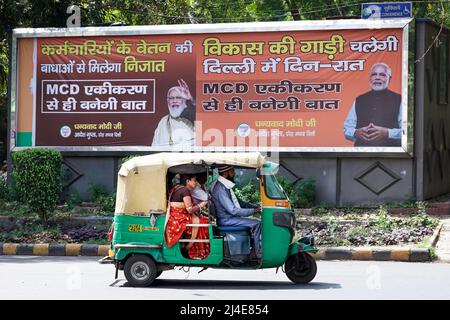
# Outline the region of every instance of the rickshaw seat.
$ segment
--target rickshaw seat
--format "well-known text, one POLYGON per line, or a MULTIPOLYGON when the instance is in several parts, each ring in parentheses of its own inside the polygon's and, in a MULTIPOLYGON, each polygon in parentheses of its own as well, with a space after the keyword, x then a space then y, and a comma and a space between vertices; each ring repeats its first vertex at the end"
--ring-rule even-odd
POLYGON ((217 230, 223 232, 241 231, 250 231, 250 227, 246 226, 216 226, 217 230))

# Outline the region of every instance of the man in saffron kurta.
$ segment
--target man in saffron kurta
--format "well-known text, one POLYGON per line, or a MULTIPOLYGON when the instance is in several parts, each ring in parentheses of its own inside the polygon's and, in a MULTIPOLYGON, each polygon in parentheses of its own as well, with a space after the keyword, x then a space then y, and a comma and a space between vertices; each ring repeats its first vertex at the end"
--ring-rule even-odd
POLYGON ((155 131, 152 143, 152 146, 174 147, 179 146, 194 146, 195 142, 195 135, 193 122, 182 115, 189 108, 187 104, 188 100, 193 105, 195 105, 194 100, 185 81, 181 80, 179 82, 179 86, 175 86, 169 89, 167 96, 167 102, 169 114, 161 118, 155 131))

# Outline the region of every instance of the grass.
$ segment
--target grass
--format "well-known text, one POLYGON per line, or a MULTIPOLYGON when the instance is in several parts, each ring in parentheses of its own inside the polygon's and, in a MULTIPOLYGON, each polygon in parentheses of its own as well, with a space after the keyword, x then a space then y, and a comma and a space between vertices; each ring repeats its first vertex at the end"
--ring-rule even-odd
POLYGON ((367 237, 369 233, 367 228, 363 226, 356 226, 348 231, 347 234, 350 237, 359 237, 357 236, 363 237, 367 237))
MULTIPOLYGON (((93 208, 86 207, 63 205, 58 206, 57 209, 47 215, 50 217, 60 217, 83 216, 90 216, 94 215, 99 216, 114 216, 114 209, 111 210, 112 202, 111 198, 103 198, 101 204, 94 204, 93 208)), ((37 213, 31 211, 29 207, 17 201, 7 201, 0 198, 0 216, 23 217, 34 217, 38 215, 37 213)))
POLYGON ((60 236, 62 230, 58 227, 50 227, 46 225, 38 223, 28 222, 23 226, 21 226, 9 232, 4 231, 0 233, 0 242, 6 242, 10 239, 14 239, 25 238, 35 236, 45 232, 48 235, 60 236))
POLYGON ((297 212, 297 221, 303 220, 305 224, 305 228, 299 227, 307 232, 316 233, 316 240, 326 246, 348 246, 353 244, 357 246, 363 243, 380 246, 407 243, 411 245, 415 244, 421 246, 429 248, 429 237, 422 233, 426 230, 434 229, 438 226, 439 222, 438 218, 427 215, 425 210, 426 206, 426 202, 415 202, 417 209, 414 214, 400 216, 390 216, 387 206, 381 205, 378 209, 354 208, 326 208, 322 207, 314 208, 314 214, 308 215, 301 215, 297 212), (422 237, 426 237, 424 241, 422 237))
POLYGON ((362 216, 374 214, 376 213, 376 209, 372 208, 357 208, 351 207, 345 208, 334 208, 318 206, 312 208, 311 217, 335 217, 340 219, 353 220, 357 220, 362 216))
POLYGON ((439 219, 428 215, 425 211, 426 203, 422 202, 416 202, 417 209, 414 213, 402 216, 391 216, 388 211, 388 206, 382 205, 378 208, 326 208, 321 206, 313 208, 311 214, 301 214, 297 211, 296 216, 297 219, 303 219, 311 221, 322 221, 326 222, 330 220, 337 221, 347 220, 354 221, 368 222, 371 227, 383 230, 391 230, 395 228, 406 227, 417 227, 419 226, 435 228, 439 223, 439 219))
POLYGON ((427 237, 426 237, 419 243, 417 245, 418 248, 427 248, 431 247, 431 237, 433 236, 429 236, 427 237))
POLYGON ((437 254, 436 249, 435 247, 429 247, 429 249, 430 257, 431 261, 437 260, 438 258, 437 254))
POLYGON ((36 214, 32 212, 28 206, 20 203, 16 201, 11 201, 3 200, 4 199, 0 200, 0 216, 15 216, 19 217, 28 216, 32 216, 36 215, 36 214))
POLYGON ((77 222, 73 224, 69 221, 59 221, 55 220, 51 221, 47 224, 42 221, 39 216, 21 217, 22 219, 9 220, 4 224, 0 226, 0 242, 22 242, 26 243, 45 242, 56 242, 60 243, 75 242, 85 243, 84 238, 96 244, 103 244, 108 243, 106 232, 109 227, 101 223, 93 224, 88 222, 84 223, 77 222))

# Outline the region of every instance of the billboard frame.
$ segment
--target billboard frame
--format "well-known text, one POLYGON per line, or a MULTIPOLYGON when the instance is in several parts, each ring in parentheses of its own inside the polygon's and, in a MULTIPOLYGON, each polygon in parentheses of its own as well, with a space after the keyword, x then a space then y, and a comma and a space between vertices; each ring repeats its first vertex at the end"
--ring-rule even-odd
MULTIPOLYGON (((408 145, 413 146, 413 134, 409 136, 407 131, 408 121, 408 108, 414 109, 413 105, 408 106, 408 48, 409 24, 414 19, 386 19, 378 20, 345 19, 341 20, 315 20, 272 22, 232 23, 220 24, 203 24, 183 25, 137 26, 88 27, 70 28, 22 28, 14 29, 12 37, 11 73, 11 94, 9 103, 10 115, 10 128, 9 132, 10 152, 31 148, 37 148, 34 143, 35 135, 35 110, 33 110, 33 120, 32 147, 16 147, 18 122, 17 116, 18 106, 17 92, 19 66, 17 65, 18 57, 18 40, 22 38, 65 37, 111 36, 181 34, 218 33, 300 31, 356 29, 374 29, 403 28, 402 67, 402 134, 400 147, 196 147, 183 148, 140 146, 72 146, 68 147, 56 146, 39 146, 39 148, 50 148, 64 152, 117 152, 121 153, 140 152, 188 151, 195 152, 250 152, 250 151, 317 154, 328 153, 350 155, 377 154, 384 155, 388 154, 403 157, 411 157, 413 150, 408 150, 408 145)), ((35 62, 34 79, 34 89, 37 81, 35 62)), ((34 60, 36 52, 32 54, 34 60)))

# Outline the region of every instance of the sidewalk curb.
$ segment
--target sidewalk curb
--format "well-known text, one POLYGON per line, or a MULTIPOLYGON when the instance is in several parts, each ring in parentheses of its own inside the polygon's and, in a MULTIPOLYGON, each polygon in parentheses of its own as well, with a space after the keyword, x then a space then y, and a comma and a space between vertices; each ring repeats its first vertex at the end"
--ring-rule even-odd
POLYGON ((23 255, 46 256, 103 256, 107 255, 111 245, 83 244, 58 244, 54 243, 38 244, 28 244, 6 243, 0 243, 0 255, 23 255))
MULTIPOLYGON (((427 248, 413 247, 394 247, 390 248, 380 247, 319 247, 317 254, 310 254, 317 260, 351 260, 374 261, 392 261, 415 262, 428 262, 432 261, 431 249, 435 247, 443 227, 443 221, 438 226, 429 240, 427 248)), ((0 255, 23 255, 46 256, 107 256, 111 245, 83 244, 60 244, 56 243, 44 244, 28 244, 6 243, 0 243, 0 255)))
MULTIPOLYGON (((430 248, 413 248, 405 247, 395 248, 357 247, 323 247, 318 249, 318 253, 311 255, 317 260, 356 260, 379 261, 426 262, 431 261, 430 248)), ((0 243, 0 255, 24 255, 47 256, 103 256, 107 255, 110 245, 82 244, 26 244, 0 243)))
POLYGON ((439 239, 440 233, 442 228, 444 224, 443 222, 440 222, 437 228, 434 232, 430 240, 430 245, 431 247, 435 247, 437 242, 439 239))
POLYGON ((327 247, 325 248, 319 248, 319 253, 311 255, 317 260, 355 260, 378 261, 392 261, 415 262, 430 262, 431 260, 430 248, 411 248, 407 247, 403 248, 395 248, 391 249, 387 248, 359 247, 352 248, 348 247, 327 247))

